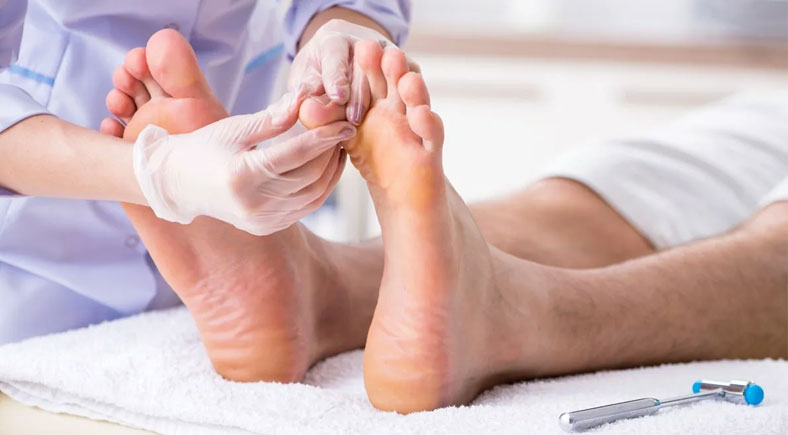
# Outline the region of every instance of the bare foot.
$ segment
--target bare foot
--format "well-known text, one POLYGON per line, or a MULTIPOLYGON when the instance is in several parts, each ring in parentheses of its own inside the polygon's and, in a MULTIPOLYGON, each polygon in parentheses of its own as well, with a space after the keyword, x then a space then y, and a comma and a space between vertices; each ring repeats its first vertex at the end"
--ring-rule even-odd
MULTIPOLYGON (((344 258, 338 246, 323 242, 299 224, 269 236, 256 237, 217 220, 201 217, 188 226, 158 220, 149 208, 126 204, 125 209, 165 278, 192 313, 214 367, 225 378, 240 381, 298 381, 313 363, 329 355, 362 346, 374 299, 357 299, 338 282, 331 258, 344 258)), ((114 76, 116 88, 107 95, 108 110, 128 124, 125 128, 113 119, 104 120, 102 131, 132 140, 149 122, 161 126, 173 133, 188 132, 227 116, 203 77, 193 52, 187 41, 177 31, 163 30, 152 36, 146 48, 132 50, 114 76)), ((341 165, 344 161, 344 155, 338 149, 325 165, 341 165)), ((328 116, 321 108, 315 108, 324 121, 328 116)))
POLYGON ((488 247, 464 203, 445 179, 442 167, 443 126, 439 117, 431 111, 428 92, 421 75, 408 71, 405 54, 395 49, 383 51, 376 42, 363 42, 356 46, 356 55, 370 82, 372 105, 355 138, 346 147, 351 160, 367 181, 381 226, 384 245, 385 267, 378 302, 368 336, 364 359, 364 381, 369 398, 375 407, 405 413, 469 402, 483 389, 514 376, 518 356, 509 351, 515 317, 508 314, 496 281, 501 265, 497 257, 501 252, 488 247))

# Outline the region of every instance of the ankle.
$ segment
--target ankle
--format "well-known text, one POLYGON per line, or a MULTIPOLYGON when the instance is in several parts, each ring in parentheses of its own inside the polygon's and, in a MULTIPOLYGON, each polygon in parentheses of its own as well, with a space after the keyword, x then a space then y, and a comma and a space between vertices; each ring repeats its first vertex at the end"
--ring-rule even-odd
POLYGON ((358 276, 363 273, 356 261, 361 253, 355 252, 353 246, 328 241, 321 238, 302 226, 298 224, 298 236, 303 244, 305 256, 302 260, 301 274, 310 277, 304 289, 310 289, 309 304, 309 317, 313 320, 312 329, 315 346, 313 350, 314 361, 344 351, 363 347, 374 307, 374 302, 364 298, 364 290, 368 290, 364 279, 358 276))
POLYGON ((563 331, 564 316, 573 308, 561 305, 561 299, 554 297, 562 292, 572 279, 571 271, 521 260, 493 247, 491 254, 495 256, 495 289, 500 308, 495 325, 500 332, 495 336, 500 337, 498 351, 501 367, 505 367, 518 378, 543 376, 556 373, 556 367, 575 357, 571 355, 574 351, 563 331), (530 284, 526 290, 523 285, 524 281, 530 284))

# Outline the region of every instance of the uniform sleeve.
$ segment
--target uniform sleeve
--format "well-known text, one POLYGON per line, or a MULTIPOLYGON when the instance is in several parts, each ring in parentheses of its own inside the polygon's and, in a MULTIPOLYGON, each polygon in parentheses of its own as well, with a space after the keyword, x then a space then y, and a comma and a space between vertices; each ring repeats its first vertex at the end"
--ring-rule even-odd
MULTIPOLYGON (((7 69, 16 58, 20 44, 24 19, 27 7, 27 2, 23 0, 0 0, 0 73, 7 69)), ((13 85, 0 83, 0 133, 22 120, 37 114, 48 113, 47 109, 40 104, 21 88, 13 85)), ((0 186, 0 196, 15 194, 0 186)))
MULTIPOLYGON (((0 0, 0 74, 23 74, 28 72, 11 64, 16 60, 19 49, 27 6, 27 2, 23 0, 0 0), (13 68, 19 68, 18 72, 13 68)), ((0 81, 0 133, 22 120, 37 114, 48 113, 47 109, 39 103, 23 89, 17 86, 0 81)))
POLYGON ((0 70, 8 67, 16 57, 21 39, 25 13, 27 8, 27 0, 0 0, 0 70))
POLYGON ((391 34, 396 44, 401 46, 407 37, 411 13, 411 0, 293 0, 292 4, 286 13, 284 22, 285 36, 284 42, 290 60, 295 56, 298 42, 305 28, 314 15, 332 7, 339 6, 356 11, 365 15, 376 21, 391 34))

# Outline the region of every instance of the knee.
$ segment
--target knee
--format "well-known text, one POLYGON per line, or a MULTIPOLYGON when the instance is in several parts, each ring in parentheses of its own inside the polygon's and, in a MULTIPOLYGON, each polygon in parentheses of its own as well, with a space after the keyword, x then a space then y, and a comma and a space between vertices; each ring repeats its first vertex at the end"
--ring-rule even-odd
POLYGON ((570 179, 557 177, 543 179, 538 181, 533 184, 525 191, 529 198, 551 208, 559 210, 566 210, 581 211, 585 209, 591 211, 607 205, 596 193, 582 183, 570 179))
POLYGON ((564 178, 548 178, 535 183, 525 191, 529 202, 534 207, 547 219, 567 225, 585 229, 614 229, 620 227, 626 227, 633 232, 638 232, 628 223, 629 222, 595 192, 585 185, 579 182, 564 178))
POLYGON ((616 210, 590 188, 578 182, 563 178, 549 178, 537 182, 525 191, 533 210, 532 214, 542 223, 542 227, 560 232, 559 240, 570 241, 569 245, 584 252, 592 259, 585 266, 601 266, 652 253, 656 251, 648 240, 616 210))
POLYGON ((770 204, 757 212, 750 218, 746 221, 734 232, 747 237, 751 237, 764 242, 765 246, 769 246, 773 248, 778 255, 788 257, 788 201, 781 201, 770 204))

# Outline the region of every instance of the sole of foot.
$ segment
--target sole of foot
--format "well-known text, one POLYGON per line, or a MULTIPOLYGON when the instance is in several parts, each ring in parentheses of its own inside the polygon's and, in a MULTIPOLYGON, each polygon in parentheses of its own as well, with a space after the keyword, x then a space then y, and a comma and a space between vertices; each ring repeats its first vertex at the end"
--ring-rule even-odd
POLYGON ((356 56, 370 83, 372 104, 355 138, 346 145, 349 157, 367 182, 381 227, 385 254, 385 266, 377 305, 368 335, 364 359, 364 382, 370 400, 376 408, 406 413, 468 403, 484 389, 509 378, 517 366, 517 354, 496 348, 511 340, 511 321, 495 278, 500 264, 477 228, 467 207, 445 178, 442 165, 443 125, 438 115, 431 111, 428 91, 420 74, 408 71, 405 54, 395 49, 382 50, 376 42, 359 42, 355 49, 356 56))
MULTIPOLYGON (((348 333, 339 319, 353 317, 346 312, 344 294, 332 285, 333 281, 321 256, 325 248, 317 238, 299 224, 269 236, 257 237, 210 218, 200 217, 187 226, 159 220, 149 208, 128 204, 124 208, 163 275, 189 309, 195 320, 208 354, 217 372, 229 380, 298 382, 312 364, 328 355, 363 345, 363 335, 348 333)), ((146 47, 132 50, 114 76, 115 88, 107 96, 107 109, 127 126, 110 117, 102 123, 101 131, 133 141, 146 124, 157 124, 172 133, 186 133, 228 116, 204 79, 190 44, 175 30, 162 30, 151 37, 146 47)), ((307 115, 329 117, 324 109, 314 107, 307 115)))

